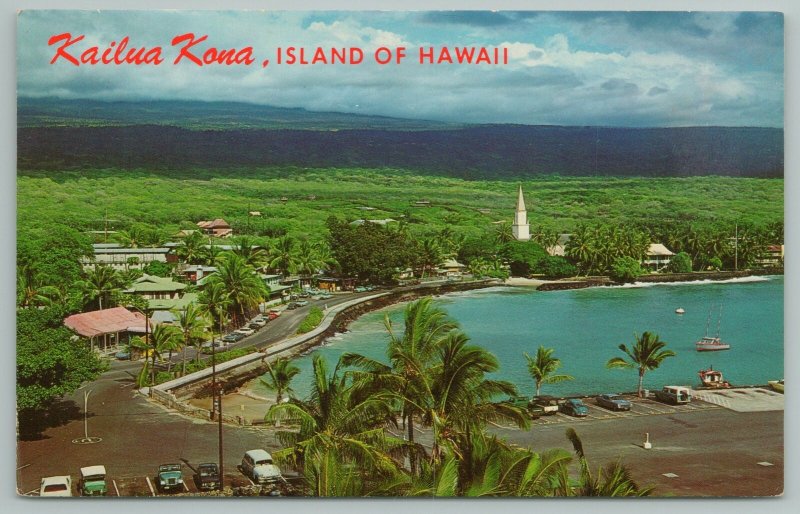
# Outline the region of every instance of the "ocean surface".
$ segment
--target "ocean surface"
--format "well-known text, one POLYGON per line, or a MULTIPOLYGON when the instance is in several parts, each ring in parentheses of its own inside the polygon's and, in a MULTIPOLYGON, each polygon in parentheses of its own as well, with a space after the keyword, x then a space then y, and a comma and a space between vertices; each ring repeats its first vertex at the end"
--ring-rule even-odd
MULTIPOLYGON (((497 355, 501 367, 494 377, 514 382, 522 394, 534 394, 535 386, 527 371, 524 352, 534 355, 539 345, 555 349, 555 356, 563 362, 559 372, 573 376, 575 380, 542 386, 542 394, 564 395, 635 391, 637 382, 636 370, 606 369, 605 364, 611 357, 624 356, 617 346, 622 343, 631 346, 635 343, 635 334, 648 331, 657 333, 677 355, 664 361, 658 369, 645 374, 645 388, 655 389, 667 384, 698 386, 698 371, 712 365, 723 372, 725 379, 736 385, 761 384, 784 377, 784 281, 782 276, 740 278, 724 282, 693 282, 669 284, 638 284, 567 291, 540 292, 527 288, 500 287, 442 296, 437 299, 474 342, 497 355), (693 344, 705 334, 710 311, 710 335, 716 335, 718 322, 721 339, 731 345, 731 350, 715 352, 696 352, 693 344), (679 306, 686 311, 682 316, 674 313, 679 306)), ((403 305, 395 305, 365 315, 351 324, 348 332, 337 335, 312 352, 327 357, 331 370, 343 352, 356 352, 385 361, 386 332, 382 320, 387 313, 398 326, 402 326, 403 305)), ((310 353, 295 360, 302 371, 292 383, 297 395, 303 397, 309 391, 312 357, 310 353)), ((251 387, 259 394, 272 395, 256 381, 251 387)))

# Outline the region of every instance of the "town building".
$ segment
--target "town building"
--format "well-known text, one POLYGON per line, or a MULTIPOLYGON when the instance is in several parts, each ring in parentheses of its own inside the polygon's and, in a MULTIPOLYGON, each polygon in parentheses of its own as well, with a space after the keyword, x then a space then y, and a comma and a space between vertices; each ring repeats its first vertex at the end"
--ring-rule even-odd
POLYGON ((206 235, 219 238, 225 238, 230 237, 233 233, 231 226, 223 219, 219 218, 212 221, 201 221, 197 222, 197 225, 202 232, 206 235))
POLYGON ((84 268, 91 267, 97 265, 107 265, 117 270, 142 269, 148 264, 152 262, 159 262, 166 263, 177 262, 177 257, 172 252, 170 248, 165 247, 143 248, 128 248, 116 243, 99 243, 93 245, 93 256, 81 258, 81 262, 84 268))
POLYGON ((144 335, 148 328, 146 318, 142 313, 130 311, 122 306, 108 309, 86 312, 72 315, 63 320, 65 325, 77 334, 89 340, 90 348, 101 352, 113 352, 121 346, 129 343, 131 337, 144 335))
POLYGON ((649 269, 659 271, 666 267, 670 263, 671 259, 675 254, 663 245, 664 244, 657 243, 651 243, 648 248, 646 257, 642 262, 642 266, 649 269))
POLYGON ((526 208, 521 185, 520 184, 518 191, 518 196, 514 220, 512 228, 513 237, 519 241, 529 241, 531 238, 530 234, 526 208))

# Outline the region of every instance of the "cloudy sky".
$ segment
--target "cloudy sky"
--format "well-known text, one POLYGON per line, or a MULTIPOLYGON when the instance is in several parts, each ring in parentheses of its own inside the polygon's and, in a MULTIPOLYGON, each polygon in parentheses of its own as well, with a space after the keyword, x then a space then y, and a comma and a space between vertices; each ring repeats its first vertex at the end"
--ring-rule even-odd
POLYGON ((23 11, 18 22, 18 91, 20 95, 114 100, 165 99, 232 100, 288 107, 450 121, 574 125, 654 126, 783 126, 783 17, 773 13, 483 12, 479 11, 383 12, 203 12, 23 11), (55 50, 46 43, 52 35, 68 32, 87 36, 73 47, 75 55, 93 44, 102 47, 129 35, 131 46, 163 46, 166 62, 160 66, 74 66, 63 60, 50 65, 55 50), (275 66, 274 54, 277 47, 361 47, 369 57, 377 46, 406 47, 409 56, 401 66, 378 66, 368 58, 359 66, 275 66), (171 65, 178 51, 170 45, 172 37, 188 32, 208 35, 208 41, 197 49, 253 46, 257 64, 239 67, 171 65), (417 65, 418 47, 496 46, 509 48, 510 62, 506 65, 417 65), (266 69, 258 65, 266 57, 273 61, 266 69))

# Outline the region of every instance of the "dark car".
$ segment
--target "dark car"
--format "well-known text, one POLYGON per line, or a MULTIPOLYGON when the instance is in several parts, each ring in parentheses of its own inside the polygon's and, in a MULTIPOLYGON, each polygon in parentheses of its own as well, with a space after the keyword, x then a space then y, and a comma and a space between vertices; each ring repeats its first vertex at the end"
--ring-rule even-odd
POLYGON ((247 325, 249 328, 255 331, 259 331, 264 325, 255 323, 251 323, 247 325))
POLYGON ((166 464, 159 466, 156 482, 158 489, 162 491, 171 491, 180 490, 184 488, 181 464, 166 464))
POLYGON ((241 333, 237 332, 234 332, 227 335, 222 338, 222 341, 228 343, 234 343, 239 341, 245 337, 245 335, 241 333))
POLYGON ((631 408, 631 403, 618 394, 604 394, 597 397, 596 400, 597 405, 613 411, 629 411, 631 408))
POLYGON ((198 466, 196 476, 195 476, 198 488, 202 490, 211 490, 215 489, 219 486, 220 480, 219 470, 216 463, 203 463, 198 466))
POLYGON ((576 417, 583 417, 587 416, 589 412, 588 407, 584 404, 582 400, 578 399, 569 399, 560 406, 560 411, 565 414, 570 415, 576 417))
POLYGON ((291 302, 287 305, 286 309, 289 310, 294 310, 300 307, 297 302, 291 302))

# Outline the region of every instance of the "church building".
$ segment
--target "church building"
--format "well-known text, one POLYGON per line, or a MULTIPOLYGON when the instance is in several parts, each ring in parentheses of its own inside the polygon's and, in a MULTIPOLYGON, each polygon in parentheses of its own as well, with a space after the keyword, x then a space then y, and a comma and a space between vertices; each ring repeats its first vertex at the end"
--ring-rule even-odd
POLYGON ((513 237, 519 241, 528 241, 531 239, 525 204, 521 184, 518 190, 518 196, 514 221, 512 228, 513 237))

